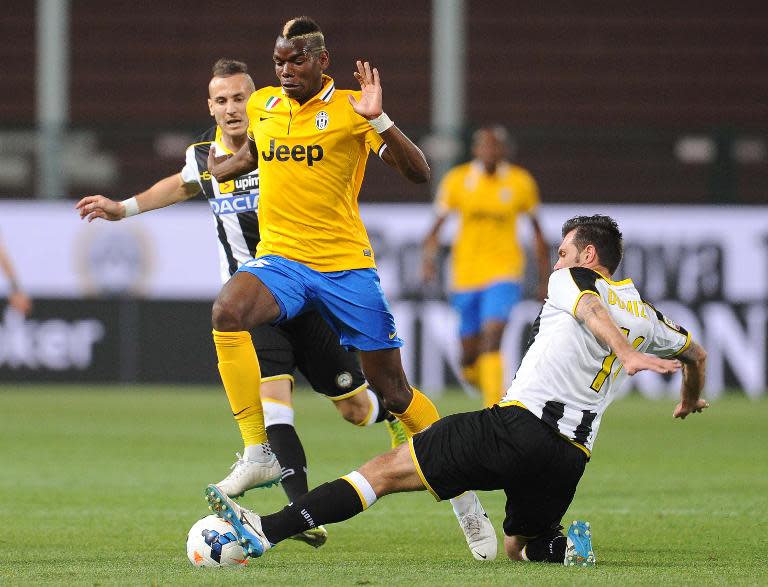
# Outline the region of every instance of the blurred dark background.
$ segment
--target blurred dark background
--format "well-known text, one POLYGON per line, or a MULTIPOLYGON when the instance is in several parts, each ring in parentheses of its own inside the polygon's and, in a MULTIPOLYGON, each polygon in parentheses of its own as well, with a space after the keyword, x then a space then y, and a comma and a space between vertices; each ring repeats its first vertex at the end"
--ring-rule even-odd
MULTIPOLYGON (((768 9, 766 2, 721 3, 717 2, 516 2, 466 1, 466 114, 454 133, 461 147, 448 153, 449 163, 467 159, 466 140, 477 125, 496 121, 508 126, 516 142, 516 160, 538 179, 543 199, 550 202, 689 203, 764 204, 768 165, 768 9)), ((247 61, 257 86, 275 83, 270 51, 285 19, 301 14, 313 16, 323 28, 332 59, 331 73, 340 87, 355 87, 352 75, 355 58, 370 59, 382 72, 386 110, 395 121, 430 151, 433 51, 432 46, 433 2, 393 0, 381 5, 349 1, 286 1, 276 4, 239 0, 222 3, 198 0, 163 2, 69 1, 69 108, 61 157, 62 197, 98 192, 119 196, 140 191, 161 177, 181 170, 185 145, 211 124, 206 103, 211 64, 222 55, 247 61)), ((37 195, 36 18, 40 3, 20 1, 0 12, 0 61, 0 198, 33 198, 37 195)), ((430 191, 401 182, 390 186, 383 165, 371 164, 361 196, 362 201, 429 201, 430 191)))

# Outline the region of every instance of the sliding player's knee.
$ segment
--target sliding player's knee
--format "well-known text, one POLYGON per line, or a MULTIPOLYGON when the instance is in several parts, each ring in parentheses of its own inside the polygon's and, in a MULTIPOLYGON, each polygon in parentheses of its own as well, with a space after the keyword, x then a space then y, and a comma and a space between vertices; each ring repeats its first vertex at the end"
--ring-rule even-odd
POLYGON ((369 482, 378 497, 394 493, 424 489, 423 483, 421 482, 410 455, 410 451, 406 443, 388 452, 376 457, 361 467, 359 471, 369 482))
POLYGON ((526 543, 513 536, 508 536, 504 535, 504 545, 505 551, 509 559, 515 561, 519 561, 523 560, 522 555, 522 550, 526 543))

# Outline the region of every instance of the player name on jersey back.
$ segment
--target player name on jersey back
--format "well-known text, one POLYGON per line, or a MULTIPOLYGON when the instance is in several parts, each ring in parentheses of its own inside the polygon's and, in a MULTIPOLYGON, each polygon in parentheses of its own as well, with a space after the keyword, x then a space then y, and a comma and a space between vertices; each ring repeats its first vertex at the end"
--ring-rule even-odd
POLYGON ((550 275, 547 299, 533 327, 529 345, 514 379, 503 401, 522 405, 561 434, 591 451, 604 412, 627 375, 615 353, 596 338, 576 316, 579 301, 584 295, 597 296, 606 307, 613 321, 632 346, 639 351, 666 358, 674 356, 687 348, 690 338, 687 331, 667 318, 642 298, 630 279, 615 282, 590 269, 576 267, 556 270, 550 275))

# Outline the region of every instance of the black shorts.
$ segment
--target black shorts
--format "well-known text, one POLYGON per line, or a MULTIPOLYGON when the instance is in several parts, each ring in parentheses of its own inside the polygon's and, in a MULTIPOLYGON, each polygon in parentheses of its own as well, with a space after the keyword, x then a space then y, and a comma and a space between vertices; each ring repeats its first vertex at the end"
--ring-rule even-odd
POLYGON ((277 326, 265 325, 257 327, 251 331, 253 343, 256 350, 260 366, 262 381, 283 378, 291 378, 296 369, 302 373, 315 391, 336 400, 351 396, 362 390, 365 380, 356 352, 345 350, 340 344, 339 339, 318 312, 311 311, 281 323, 277 326))
POLYGON ((412 446, 414 461, 430 491, 438 499, 452 498, 468 490, 504 490, 507 497, 504 529, 505 535, 533 537, 558 526, 572 500, 588 459, 586 454, 524 408, 518 406, 494 407, 480 411, 451 415, 438 420, 429 428, 413 437, 412 446))

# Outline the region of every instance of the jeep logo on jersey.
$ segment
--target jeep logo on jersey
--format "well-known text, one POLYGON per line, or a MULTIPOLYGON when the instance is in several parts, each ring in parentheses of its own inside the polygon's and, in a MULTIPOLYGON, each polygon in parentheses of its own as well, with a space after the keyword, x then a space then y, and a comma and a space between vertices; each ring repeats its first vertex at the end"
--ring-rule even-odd
POLYGON ((258 207, 258 194, 245 194, 245 195, 230 197, 216 199, 212 198, 208 200, 214 214, 219 215, 256 211, 258 207))
POLYGON ((265 161, 270 161, 274 160, 284 162, 290 159, 299 162, 306 161, 307 166, 312 167, 316 161, 322 160, 324 155, 324 151, 321 145, 294 145, 293 147, 283 144, 276 145, 275 139, 270 139, 269 148, 269 152, 261 151, 261 158, 265 161))
POLYGON ((327 127, 329 120, 328 114, 324 111, 320 111, 316 116, 315 123, 316 121, 316 128, 319 130, 323 130, 327 127))

